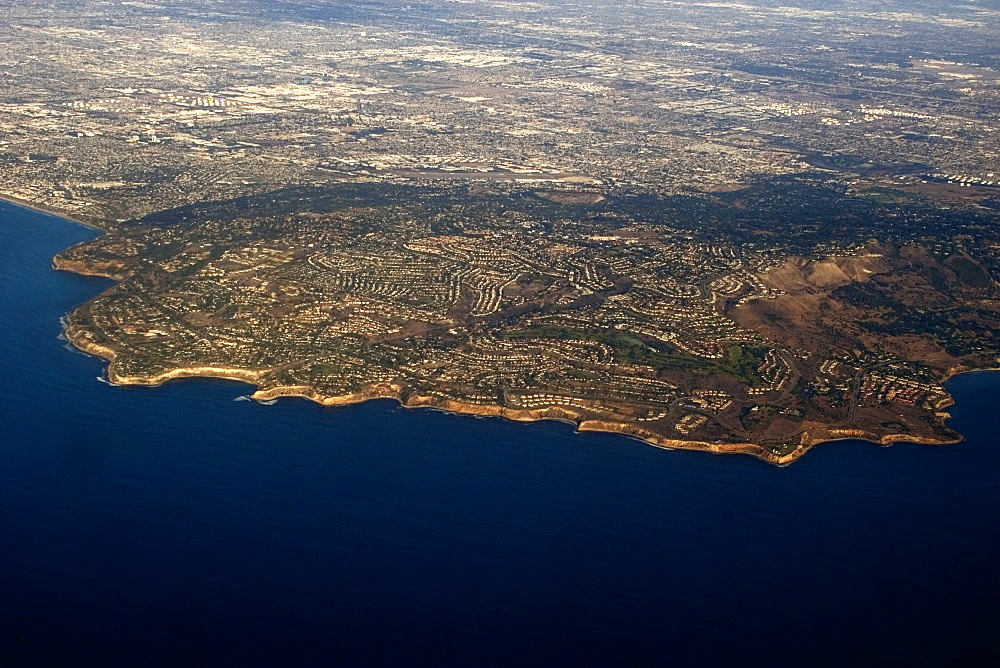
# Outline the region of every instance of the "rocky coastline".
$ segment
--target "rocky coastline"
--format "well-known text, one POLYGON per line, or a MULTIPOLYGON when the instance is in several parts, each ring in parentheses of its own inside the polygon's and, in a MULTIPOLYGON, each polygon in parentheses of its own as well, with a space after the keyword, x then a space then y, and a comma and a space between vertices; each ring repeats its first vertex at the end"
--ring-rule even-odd
POLYGON ((395 383, 374 383, 354 393, 335 396, 326 395, 307 385, 260 387, 270 369, 255 370, 220 366, 202 366, 180 367, 150 376, 124 375, 115 372, 114 363, 117 353, 113 348, 93 342, 84 328, 69 325, 65 332, 66 339, 82 351, 108 360, 107 381, 113 385, 156 386, 172 380, 187 378, 213 378, 245 382, 258 388, 250 395, 251 399, 261 402, 290 397, 304 398, 324 406, 344 406, 376 399, 394 399, 406 408, 432 408, 456 414, 484 417, 498 417, 520 422, 555 420, 572 423, 579 432, 599 432, 630 436, 654 447, 672 450, 689 450, 719 454, 746 454, 779 466, 791 464, 817 445, 844 440, 862 440, 885 446, 900 442, 934 445, 945 445, 960 442, 961 438, 937 440, 902 434, 880 435, 861 429, 832 429, 816 426, 803 430, 794 449, 786 455, 778 455, 762 445, 751 443, 724 443, 693 440, 669 439, 629 422, 589 419, 578 412, 562 407, 549 407, 541 409, 521 409, 495 405, 477 404, 406 392, 402 385, 395 383))

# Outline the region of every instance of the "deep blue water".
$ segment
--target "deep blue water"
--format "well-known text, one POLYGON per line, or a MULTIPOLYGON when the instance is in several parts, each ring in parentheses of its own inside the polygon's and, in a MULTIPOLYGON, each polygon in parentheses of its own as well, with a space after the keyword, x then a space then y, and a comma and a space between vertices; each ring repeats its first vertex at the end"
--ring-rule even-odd
POLYGON ((716 662, 744 665, 844 665, 982 663, 999 660, 1000 522, 1000 374, 969 374, 952 381, 954 426, 970 437, 960 446, 878 446, 857 442, 825 445, 784 470, 748 457, 662 451, 611 435, 579 434, 559 423, 522 424, 402 409, 388 400, 331 410, 297 399, 270 406, 232 400, 249 388, 224 381, 180 381, 157 388, 116 388, 97 382, 103 363, 67 349, 59 339, 59 317, 110 283, 50 270, 50 256, 94 232, 52 217, 0 203, 0 657, 6 665, 189 665, 464 664, 693 665, 716 662))

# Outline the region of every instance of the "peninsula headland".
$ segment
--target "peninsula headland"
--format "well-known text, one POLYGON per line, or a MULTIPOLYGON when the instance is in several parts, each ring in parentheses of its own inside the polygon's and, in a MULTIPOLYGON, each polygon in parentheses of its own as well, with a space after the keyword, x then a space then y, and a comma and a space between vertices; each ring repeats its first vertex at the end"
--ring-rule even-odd
MULTIPOLYGON (((240 380, 256 385, 255 400, 298 395, 329 406, 390 397, 404 405, 520 420, 561 419, 588 430, 624 433, 662 447, 748 453, 778 464, 791 462, 819 442, 850 438, 879 442, 951 443, 961 438, 944 424, 951 399, 940 383, 954 372, 994 366, 998 351, 993 332, 1000 331, 993 282, 986 264, 992 240, 971 238, 944 248, 939 241, 878 239, 878 227, 899 213, 896 206, 871 205, 860 217, 830 183, 818 178, 804 187, 800 176, 794 184, 770 180, 725 195, 746 200, 794 187, 811 200, 825 199, 822 216, 855 217, 842 237, 824 228, 825 255, 805 255, 813 240, 801 241, 801 255, 765 242, 736 242, 769 231, 771 220, 716 195, 628 198, 605 192, 582 203, 562 204, 543 191, 473 193, 468 188, 364 184, 281 191, 238 203, 211 202, 208 212, 175 211, 119 225, 113 232, 57 255, 55 268, 116 279, 118 284, 68 315, 66 335, 78 348, 108 359, 111 383, 151 385, 182 377, 209 376, 240 380), (691 206, 722 222, 710 231, 677 225, 691 206), (863 246, 852 241, 863 224, 871 235, 863 246)), ((948 222, 956 236, 987 221, 962 209, 948 222)), ((909 203, 907 209, 922 228, 922 216, 946 216, 948 209, 909 203)))

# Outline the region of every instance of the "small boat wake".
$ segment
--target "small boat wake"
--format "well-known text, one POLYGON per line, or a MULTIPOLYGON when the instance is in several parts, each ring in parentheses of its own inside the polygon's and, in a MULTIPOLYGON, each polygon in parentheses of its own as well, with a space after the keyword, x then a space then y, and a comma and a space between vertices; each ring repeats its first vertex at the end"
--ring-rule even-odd
POLYGON ((278 398, 267 400, 260 400, 254 399, 248 395, 242 395, 233 399, 233 401, 240 402, 248 402, 252 401, 255 403, 263 405, 272 405, 278 402, 278 398))

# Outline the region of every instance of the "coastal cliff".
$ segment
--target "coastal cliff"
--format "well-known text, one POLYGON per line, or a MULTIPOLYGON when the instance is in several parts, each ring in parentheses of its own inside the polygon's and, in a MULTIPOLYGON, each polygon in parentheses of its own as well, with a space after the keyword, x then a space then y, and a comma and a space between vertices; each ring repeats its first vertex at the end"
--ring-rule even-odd
POLYGON ((108 382, 115 385, 155 386, 176 379, 205 377, 240 381, 259 387, 249 397, 255 401, 264 401, 294 397, 307 399, 324 406, 344 406, 376 399, 394 399, 406 408, 432 408, 462 415, 502 418, 522 422, 553 420, 571 423, 581 432, 596 432, 625 435, 659 448, 691 450, 719 454, 747 454, 776 465, 787 465, 801 457, 814 447, 823 443, 852 439, 869 441, 884 446, 899 442, 908 442, 938 445, 960 442, 961 437, 940 440, 904 435, 880 435, 861 429, 830 429, 819 426, 810 426, 801 433, 798 441, 790 451, 780 455, 761 445, 750 443, 728 443, 668 438, 633 423, 600 419, 587 418, 584 412, 554 406, 540 409, 525 409, 465 402, 433 396, 407 392, 401 383, 375 383, 349 394, 329 396, 308 385, 263 386, 267 381, 271 369, 245 369, 221 366, 199 366, 181 367, 148 376, 119 374, 115 369, 116 352, 113 348, 93 342, 85 328, 70 325, 65 332, 66 338, 80 350, 108 360, 108 382))

